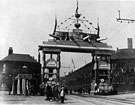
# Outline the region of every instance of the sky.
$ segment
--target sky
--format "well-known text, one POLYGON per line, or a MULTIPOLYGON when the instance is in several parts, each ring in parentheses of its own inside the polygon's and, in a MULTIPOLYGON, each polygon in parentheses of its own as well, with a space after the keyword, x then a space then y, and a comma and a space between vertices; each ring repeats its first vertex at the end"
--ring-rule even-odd
MULTIPOLYGON (((53 33, 55 16, 56 14, 57 16, 58 25, 60 23, 74 14, 76 9, 76 0, 0 0, 0 59, 4 58, 8 53, 8 49, 9 47, 13 47, 14 53, 29 54, 37 59, 38 51, 38 45, 42 45, 42 42, 47 40, 50 39, 49 34, 53 33)), ((103 38, 108 38, 104 42, 112 46, 115 51, 117 47, 120 48, 127 48, 127 38, 133 38, 133 46, 135 46, 134 36, 135 34, 135 23, 129 23, 125 21, 121 22, 117 22, 115 18, 118 18, 118 10, 122 11, 121 12, 121 18, 125 18, 134 19, 135 17, 135 1, 131 0, 108 0, 78 0, 79 6, 79 13, 80 13, 88 19, 96 27, 97 23, 97 19, 99 18, 100 32, 100 37, 103 38)), ((62 62, 62 66, 67 67, 71 66, 72 59, 74 60, 75 68, 76 69, 86 64, 91 61, 91 54, 65 53, 62 52, 61 57, 62 62)), ((61 75, 70 71, 71 71, 71 68, 62 68, 61 73, 61 75)))

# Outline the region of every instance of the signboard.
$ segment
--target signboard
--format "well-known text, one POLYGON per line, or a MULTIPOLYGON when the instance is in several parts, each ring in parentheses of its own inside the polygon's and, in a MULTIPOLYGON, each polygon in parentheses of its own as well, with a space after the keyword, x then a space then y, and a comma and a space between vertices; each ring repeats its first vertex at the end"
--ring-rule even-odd
POLYGON ((102 69, 109 69, 109 67, 108 63, 104 61, 100 61, 99 63, 99 67, 97 68, 102 69))
POLYGON ((49 52, 53 53, 51 52, 55 53, 56 52, 57 53, 62 51, 60 49, 50 48, 43 48, 43 51, 45 52, 49 52))
POLYGON ((58 67, 57 64, 58 64, 56 60, 55 62, 55 59, 48 59, 46 62, 46 67, 49 68, 57 68, 58 67))

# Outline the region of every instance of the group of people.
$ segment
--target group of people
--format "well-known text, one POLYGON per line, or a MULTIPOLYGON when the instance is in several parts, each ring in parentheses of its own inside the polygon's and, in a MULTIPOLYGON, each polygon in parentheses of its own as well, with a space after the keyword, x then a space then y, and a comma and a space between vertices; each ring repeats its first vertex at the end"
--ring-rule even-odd
POLYGON ((59 102, 64 103, 65 95, 64 87, 61 87, 61 89, 58 85, 50 84, 46 84, 44 88, 44 91, 46 96, 46 100, 55 101, 61 101, 59 102))

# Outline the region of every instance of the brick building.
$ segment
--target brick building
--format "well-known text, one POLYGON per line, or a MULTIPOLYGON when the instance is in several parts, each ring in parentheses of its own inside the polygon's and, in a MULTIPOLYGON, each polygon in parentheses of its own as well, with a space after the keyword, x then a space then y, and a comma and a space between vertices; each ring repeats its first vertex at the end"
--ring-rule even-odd
POLYGON ((88 92, 89 88, 90 90, 90 85, 92 81, 92 77, 93 63, 89 63, 84 66, 75 71, 70 73, 66 76, 65 77, 62 82, 63 82, 64 85, 70 90, 74 91, 78 91, 83 90, 84 92, 88 92))
POLYGON ((132 45, 132 39, 130 38, 128 38, 128 48, 122 49, 117 49, 117 51, 112 55, 111 60, 111 65, 112 71, 111 69, 112 74, 111 72, 112 76, 112 84, 116 87, 118 91, 135 91, 135 87, 134 89, 135 85, 135 50, 132 45))
POLYGON ((13 95, 14 94, 23 94, 22 89, 23 91, 23 88, 26 84, 27 83, 31 82, 31 84, 34 84, 37 89, 40 82, 41 67, 40 63, 37 62, 34 58, 27 54, 17 54, 13 53, 13 49, 11 48, 9 48, 9 51, 8 56, 7 56, 1 60, 0 61, 0 88, 6 90, 4 89, 9 90, 12 88, 13 95), (24 85, 23 87, 23 83, 24 81, 24 85), (19 90, 18 88, 19 85, 19 90))

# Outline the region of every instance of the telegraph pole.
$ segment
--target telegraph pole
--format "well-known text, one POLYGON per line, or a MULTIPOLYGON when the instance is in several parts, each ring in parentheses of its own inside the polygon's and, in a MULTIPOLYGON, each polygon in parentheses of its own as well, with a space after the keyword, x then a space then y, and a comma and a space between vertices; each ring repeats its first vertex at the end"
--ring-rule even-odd
POLYGON ((120 15, 120 10, 118 10, 119 16, 119 17, 115 19, 119 22, 128 21, 128 23, 133 23, 135 20, 133 19, 121 18, 120 15))

